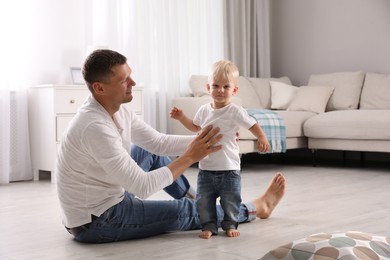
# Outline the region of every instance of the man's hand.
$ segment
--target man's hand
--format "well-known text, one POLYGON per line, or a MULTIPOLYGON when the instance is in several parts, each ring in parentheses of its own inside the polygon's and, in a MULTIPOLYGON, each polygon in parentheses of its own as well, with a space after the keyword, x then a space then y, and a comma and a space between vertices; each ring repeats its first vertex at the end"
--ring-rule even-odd
POLYGON ((221 149, 222 145, 215 146, 222 138, 222 134, 217 134, 220 130, 218 127, 214 128, 210 125, 201 131, 197 137, 190 143, 184 155, 187 154, 197 162, 202 159, 208 155, 221 149))
POLYGON ((188 145, 187 149, 184 154, 169 164, 168 167, 171 171, 173 175, 174 180, 178 178, 188 167, 202 159, 208 155, 221 149, 223 145, 216 145, 222 138, 222 134, 218 134, 220 130, 218 127, 214 128, 210 125, 203 129, 195 139, 188 145))

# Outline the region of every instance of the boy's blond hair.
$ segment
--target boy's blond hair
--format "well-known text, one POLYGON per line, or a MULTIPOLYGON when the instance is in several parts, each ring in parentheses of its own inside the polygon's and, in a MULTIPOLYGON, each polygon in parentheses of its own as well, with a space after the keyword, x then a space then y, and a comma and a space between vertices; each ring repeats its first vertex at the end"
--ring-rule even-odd
POLYGON ((219 79, 226 79, 230 82, 234 83, 235 86, 239 77, 239 71, 236 65, 230 61, 228 60, 222 60, 215 62, 210 69, 208 79, 209 83, 215 81, 219 79))

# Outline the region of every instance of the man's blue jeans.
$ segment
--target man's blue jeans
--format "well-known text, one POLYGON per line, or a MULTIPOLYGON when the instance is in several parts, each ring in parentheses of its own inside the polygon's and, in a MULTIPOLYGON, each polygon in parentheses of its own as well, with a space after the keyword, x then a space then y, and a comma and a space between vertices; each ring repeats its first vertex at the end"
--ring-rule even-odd
MULTIPOLYGON (((85 225, 85 230, 74 239, 81 242, 94 243, 101 243, 149 237, 171 231, 200 229, 201 227, 199 215, 197 211, 195 201, 184 197, 180 199, 166 200, 142 200, 125 191, 123 200, 118 204, 108 209, 100 216, 94 220, 91 224, 85 225)), ((146 171, 165 166, 171 161, 165 157, 155 156, 139 148, 133 148, 132 152, 132 156, 141 166, 146 171), (146 170, 147 165, 150 168, 146 170)), ((240 213, 238 217, 238 222, 247 222, 256 219, 256 207, 251 203, 240 205, 240 213)), ((187 180, 185 178, 166 188, 169 193, 176 197, 179 194, 185 195, 187 180)), ((217 205, 217 211, 219 223, 223 219, 224 213, 221 207, 217 205)))
MULTIPOLYGON (((131 156, 144 171, 147 172, 160 168, 169 164, 172 161, 168 157, 155 155, 135 145, 132 145, 131 150, 131 156)), ((190 188, 190 185, 187 179, 184 175, 179 176, 172 184, 164 188, 164 191, 172 197, 176 199, 182 198, 186 195, 190 188)))

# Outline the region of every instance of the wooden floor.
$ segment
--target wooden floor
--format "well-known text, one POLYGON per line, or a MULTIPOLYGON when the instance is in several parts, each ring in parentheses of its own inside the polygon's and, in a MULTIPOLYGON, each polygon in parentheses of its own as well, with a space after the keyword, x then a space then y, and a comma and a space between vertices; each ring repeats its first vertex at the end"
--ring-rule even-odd
MULTIPOLYGON (((368 166, 364 167, 354 166, 343 167, 339 164, 313 167, 309 165, 283 164, 263 164, 249 163, 243 165, 242 180, 243 200, 250 200, 261 193, 265 188, 275 171, 282 171, 287 178, 287 193, 271 218, 240 225, 241 236, 237 238, 227 238, 222 234, 205 241, 197 237, 197 231, 175 232, 146 239, 107 244, 92 245, 75 242, 61 224, 55 186, 48 181, 22 182, 0 186, 0 259, 169 259, 258 259, 271 249, 278 246, 314 233, 352 230, 366 232, 390 237, 390 168, 389 164, 378 167, 368 166)), ((191 182, 195 184, 197 168, 193 167, 186 174, 191 182)), ((166 194, 160 192, 152 196, 152 199, 168 199, 166 194)))

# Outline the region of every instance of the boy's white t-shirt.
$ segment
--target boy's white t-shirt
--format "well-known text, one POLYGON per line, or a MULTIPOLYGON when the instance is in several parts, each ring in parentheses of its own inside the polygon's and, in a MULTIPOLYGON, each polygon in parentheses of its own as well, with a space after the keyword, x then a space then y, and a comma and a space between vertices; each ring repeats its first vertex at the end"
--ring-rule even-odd
POLYGON ((221 150, 211 154, 206 157, 199 162, 199 168, 202 170, 218 171, 231 170, 240 170, 240 163, 239 148, 236 134, 241 126, 247 129, 251 128, 255 124, 257 123, 253 117, 249 116, 246 110, 240 106, 232 103, 222 108, 216 109, 213 108, 211 102, 200 107, 193 120, 194 124, 199 126, 203 129, 209 125, 220 128, 220 133, 224 135, 219 143, 224 147, 221 150))

